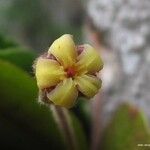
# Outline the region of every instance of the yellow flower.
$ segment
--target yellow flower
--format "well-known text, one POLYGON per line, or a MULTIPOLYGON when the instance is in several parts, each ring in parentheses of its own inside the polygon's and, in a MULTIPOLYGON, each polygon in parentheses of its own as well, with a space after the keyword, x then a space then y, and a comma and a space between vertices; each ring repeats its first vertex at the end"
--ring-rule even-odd
POLYGON ((65 34, 53 42, 53 43, 50 47, 47 53, 37 59, 35 66, 35 73, 37 81, 37 84, 40 90, 45 91, 48 101, 52 102, 56 105, 63 106, 61 107, 71 108, 75 103, 80 92, 81 93, 86 97, 91 98, 97 93, 101 86, 101 80, 96 77, 96 73, 100 71, 103 67, 103 63, 99 55, 93 47, 87 44, 76 46, 71 35, 67 34, 65 34))

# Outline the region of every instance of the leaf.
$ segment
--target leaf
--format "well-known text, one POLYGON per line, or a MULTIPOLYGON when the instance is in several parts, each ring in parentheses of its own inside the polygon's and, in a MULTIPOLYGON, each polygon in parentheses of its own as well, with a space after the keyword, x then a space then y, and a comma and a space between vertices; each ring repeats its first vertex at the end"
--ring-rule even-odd
POLYGON ((11 40, 2 35, 0 35, 0 49, 4 49, 10 47, 16 47, 18 44, 11 40))
POLYGON ((114 117, 111 122, 105 130, 103 134, 105 134, 104 135, 101 141, 102 141, 101 145, 103 150, 137 150, 142 148, 137 146, 139 145, 137 144, 149 144, 150 142, 150 137, 148 129, 147 130, 145 119, 143 118, 143 114, 136 108, 132 106, 125 104, 118 109, 114 116, 114 117))
POLYGON ((36 140, 33 136, 29 136, 28 133, 20 129, 20 128, 17 124, 13 123, 10 119, 6 119, 6 117, 0 116, 0 148, 7 149, 12 149, 10 148, 19 149, 27 149, 34 148, 38 149, 39 144, 36 144, 36 140))
POLYGON ((14 47, 12 48, 8 48, 3 51, 2 49, 0 52, 0 59, 6 60, 12 63, 25 70, 26 71, 31 73, 33 69, 32 68, 33 63, 35 59, 38 56, 35 53, 30 50, 30 51, 24 48, 18 47, 14 47))
POLYGON ((11 146, 8 144, 11 143, 13 148, 21 146, 21 149, 27 149, 31 142, 30 141, 34 141, 30 147, 36 147, 39 149, 62 149, 66 147, 62 138, 62 136, 54 119, 53 116, 48 107, 39 105, 36 100, 37 98, 37 89, 35 81, 28 75, 23 71, 11 64, 0 60, 0 114, 4 119, 1 120, 3 124, 2 127, 6 128, 0 128, 0 135, 4 135, 0 137, 0 147, 5 142, 5 146, 7 147, 11 146), (18 145, 17 141, 23 143, 20 145, 18 145), (5 136, 4 130, 7 134, 5 136), (4 141, 5 138, 7 141, 4 141), (7 137, 9 134, 9 138, 7 137))

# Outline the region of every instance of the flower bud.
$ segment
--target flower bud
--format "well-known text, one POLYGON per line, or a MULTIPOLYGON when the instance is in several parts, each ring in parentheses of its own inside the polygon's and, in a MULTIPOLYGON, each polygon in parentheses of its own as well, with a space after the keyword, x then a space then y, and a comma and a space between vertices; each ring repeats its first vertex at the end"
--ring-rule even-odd
POLYGON ((48 101, 60 106, 68 108, 70 108, 74 106, 78 97, 78 92, 82 93, 85 97, 90 98, 97 94, 101 86, 101 81, 96 75, 96 73, 100 71, 103 67, 103 63, 99 55, 95 49, 91 46, 87 44, 76 46, 71 35, 67 34, 65 34, 53 42, 48 51, 48 52, 37 59, 35 65, 35 74, 37 82, 37 84, 40 90, 44 92, 46 97, 48 101))

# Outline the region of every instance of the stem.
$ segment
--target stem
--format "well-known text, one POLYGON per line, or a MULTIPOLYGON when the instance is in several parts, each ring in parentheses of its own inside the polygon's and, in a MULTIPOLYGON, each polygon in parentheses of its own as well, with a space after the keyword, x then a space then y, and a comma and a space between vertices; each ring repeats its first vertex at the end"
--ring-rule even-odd
POLYGON ((69 115, 68 110, 62 107, 56 106, 52 104, 51 106, 50 104, 50 108, 53 113, 55 119, 61 132, 62 132, 62 134, 64 137, 65 141, 67 144, 69 148, 69 149, 73 150, 77 150, 77 146, 75 138, 74 131, 71 125, 71 119, 69 115))

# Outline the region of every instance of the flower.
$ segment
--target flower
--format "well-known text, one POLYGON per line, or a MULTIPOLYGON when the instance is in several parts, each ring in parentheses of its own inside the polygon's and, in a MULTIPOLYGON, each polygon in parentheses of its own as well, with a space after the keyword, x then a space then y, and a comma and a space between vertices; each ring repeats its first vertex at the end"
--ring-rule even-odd
POLYGON ((99 55, 93 47, 87 44, 76 46, 71 35, 67 34, 65 34, 53 42, 49 49, 47 53, 38 58, 35 64, 35 75, 37 80, 37 84, 40 90, 44 91, 49 102, 53 102, 56 106, 57 105, 64 107, 69 108, 73 107, 76 101, 79 94, 80 93, 82 93, 85 97, 90 98, 91 98, 97 93, 101 86, 101 80, 97 78, 96 73, 100 71, 103 67, 103 63, 99 55))

